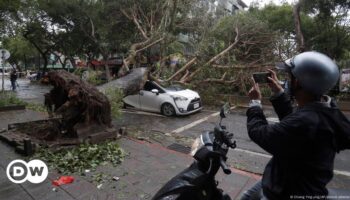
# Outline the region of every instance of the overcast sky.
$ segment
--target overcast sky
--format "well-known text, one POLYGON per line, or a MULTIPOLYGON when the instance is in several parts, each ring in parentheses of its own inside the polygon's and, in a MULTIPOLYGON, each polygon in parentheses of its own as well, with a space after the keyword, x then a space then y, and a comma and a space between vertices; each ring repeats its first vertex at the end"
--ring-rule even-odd
POLYGON ((251 3, 252 2, 259 2, 260 5, 263 6, 266 4, 268 4, 270 2, 274 2, 274 3, 279 5, 280 4, 284 2, 292 3, 296 1, 297 0, 242 0, 248 7, 251 3))

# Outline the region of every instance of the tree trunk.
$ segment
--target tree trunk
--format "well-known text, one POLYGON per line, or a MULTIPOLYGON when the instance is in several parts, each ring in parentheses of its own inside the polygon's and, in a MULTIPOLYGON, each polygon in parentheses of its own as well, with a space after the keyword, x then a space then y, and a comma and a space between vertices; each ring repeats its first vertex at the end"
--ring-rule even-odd
POLYGON ((132 44, 130 48, 128 57, 124 59, 123 64, 123 68, 122 66, 118 73, 118 76, 122 76, 126 74, 130 69, 129 65, 130 65, 131 62, 135 62, 135 58, 137 53, 142 51, 153 46, 158 43, 164 40, 164 37, 161 38, 157 40, 148 39, 145 41, 133 44, 132 44))
POLYGON ((39 57, 38 62, 38 73, 40 71, 41 61, 41 54, 39 52, 39 56, 38 59, 39 57))
POLYGON ((51 50, 47 49, 45 51, 39 47, 36 43, 29 39, 26 34, 22 35, 36 48, 39 53, 39 72, 40 70, 40 54, 43 58, 44 60, 44 64, 43 71, 42 69, 43 75, 46 71, 48 63, 47 56, 47 55, 50 51, 51 50))
POLYGON ((62 69, 65 69, 66 67, 66 58, 62 63, 60 60, 62 67, 62 69))
POLYGON ((66 65, 67 58, 64 56, 64 60, 62 62, 61 56, 60 56, 56 54, 55 55, 57 58, 58 56, 58 59, 62 67, 62 69, 65 69, 66 65))
POLYGON ((27 70, 27 58, 25 54, 24 57, 24 69, 27 70))
POLYGON ((48 62, 47 57, 45 53, 43 55, 42 53, 43 60, 44 58, 44 63, 43 70, 42 71, 44 75, 47 70, 47 68, 48 62))
POLYGON ((74 59, 73 56, 69 56, 69 60, 74 70, 76 68, 76 64, 74 59))
POLYGON ((103 59, 105 70, 107 81, 110 82, 111 80, 111 76, 109 66, 107 62, 108 58, 108 55, 104 54, 103 55, 103 59))
POLYGON ((301 22, 300 13, 301 5, 303 1, 304 0, 299 0, 299 2, 294 6, 293 10, 293 14, 294 18, 295 28, 297 40, 298 52, 304 52, 306 50, 304 37, 301 28, 301 22))
POLYGON ((165 81, 170 81, 172 80, 181 73, 185 71, 186 70, 196 62, 197 58, 196 57, 192 59, 188 62, 179 70, 175 73, 169 78, 165 81))
POLYGON ((118 88, 122 90, 124 95, 126 96, 128 95, 132 95, 138 93, 140 89, 142 89, 144 85, 148 79, 148 69, 143 67, 139 68, 136 68, 132 69, 130 73, 127 75, 100 86, 98 86, 98 89, 102 92, 106 91, 109 88, 118 88))

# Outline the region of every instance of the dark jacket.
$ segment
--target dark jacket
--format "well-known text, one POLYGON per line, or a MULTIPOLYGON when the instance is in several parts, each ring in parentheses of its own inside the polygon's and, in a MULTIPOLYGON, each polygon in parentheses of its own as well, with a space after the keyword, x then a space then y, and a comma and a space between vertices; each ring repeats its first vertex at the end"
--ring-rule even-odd
POLYGON ((10 80, 11 82, 15 82, 17 79, 17 73, 15 72, 11 72, 10 75, 10 80))
POLYGON ((270 99, 280 120, 279 123, 269 125, 265 117, 261 108, 257 106, 249 108, 247 112, 247 125, 250 138, 261 147, 274 156, 267 165, 264 172, 262 182, 264 194, 270 199, 291 199, 290 195, 311 196, 328 195, 326 186, 333 176, 334 160, 336 152, 341 150, 350 148, 350 122, 336 107, 328 106, 324 103, 317 102, 311 103, 293 112, 292 104, 286 94, 283 94, 278 97, 270 99))

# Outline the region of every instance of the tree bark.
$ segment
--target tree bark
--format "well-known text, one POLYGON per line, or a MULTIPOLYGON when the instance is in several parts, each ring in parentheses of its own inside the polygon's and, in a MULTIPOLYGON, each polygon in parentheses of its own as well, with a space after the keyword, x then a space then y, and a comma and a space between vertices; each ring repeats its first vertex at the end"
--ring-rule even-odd
POLYGON ((305 45, 305 41, 304 36, 301 29, 301 22, 300 13, 301 5, 303 2, 303 0, 299 0, 299 2, 294 6, 293 11, 294 20, 295 26, 296 36, 297 38, 298 52, 304 52, 306 49, 305 45))
POLYGON ((164 37, 155 40, 154 41, 150 38, 145 41, 133 44, 130 48, 128 57, 124 59, 123 63, 123 67, 119 70, 118 75, 118 76, 122 76, 126 74, 130 69, 130 67, 129 66, 132 61, 135 61, 135 57, 137 53, 151 47, 164 40, 164 37))
POLYGON ((126 96, 136 94, 144 87, 144 85, 148 79, 148 69, 146 68, 143 67, 139 68, 133 68, 129 74, 118 79, 112 81, 103 85, 99 86, 98 89, 102 92, 106 91, 109 88, 118 88, 122 90, 124 95, 126 96))
POLYGON ((69 60, 71 63, 74 69, 75 68, 77 67, 75 62, 75 58, 74 60, 73 56, 69 56, 69 60))
POLYGON ((103 54, 103 58, 105 69, 106 76, 108 83, 111 79, 111 76, 109 67, 107 63, 108 57, 106 54, 103 54))
POLYGON ((47 70, 48 60, 47 61, 47 56, 44 52, 44 54, 42 54, 42 56, 44 60, 44 65, 43 70, 42 71, 44 75, 47 70))

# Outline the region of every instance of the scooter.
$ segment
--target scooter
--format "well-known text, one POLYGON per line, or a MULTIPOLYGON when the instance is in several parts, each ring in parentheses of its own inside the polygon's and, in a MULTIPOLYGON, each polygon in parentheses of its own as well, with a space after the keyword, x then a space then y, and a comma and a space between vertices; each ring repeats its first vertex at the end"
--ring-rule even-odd
POLYGON ((153 198, 153 200, 189 200, 187 199, 196 200, 231 200, 231 198, 220 189, 217 187, 218 183, 214 178, 221 167, 225 174, 229 174, 232 172, 226 163, 228 150, 230 148, 234 149, 236 147, 236 143, 233 139, 233 133, 228 133, 225 126, 221 125, 223 119, 229 111, 230 107, 229 104, 225 104, 220 111, 220 118, 219 123, 215 126, 214 131, 207 131, 200 135, 200 137, 195 140, 192 149, 191 155, 194 157, 195 161, 186 169, 173 178, 160 189, 153 198))

